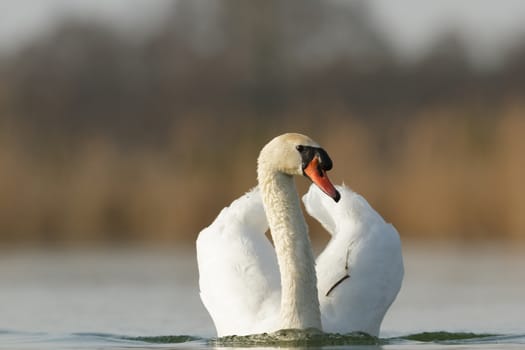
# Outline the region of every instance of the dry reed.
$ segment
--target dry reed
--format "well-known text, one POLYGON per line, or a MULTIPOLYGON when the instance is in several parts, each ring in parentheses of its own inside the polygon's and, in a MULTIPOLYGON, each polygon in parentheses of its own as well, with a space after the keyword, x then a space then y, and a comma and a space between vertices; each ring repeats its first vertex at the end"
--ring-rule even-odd
MULTIPOLYGON (((121 242, 161 244, 193 241, 199 230, 210 223, 221 208, 255 184, 255 162, 259 147, 282 128, 270 127, 262 131, 254 127, 242 138, 229 137, 230 141, 219 144, 210 143, 214 130, 205 133, 189 120, 186 125, 179 125, 175 128, 172 145, 161 151, 122 152, 106 139, 92 139, 58 157, 40 156, 4 131, 0 139, 0 242, 32 244, 90 244, 104 242, 121 242)), ((311 125, 297 131, 308 133, 324 145, 336 163, 331 175, 335 182, 344 182, 367 198, 389 221, 394 223, 404 239, 494 239, 506 241, 525 241, 525 137, 525 105, 514 104, 502 111, 498 117, 468 116, 464 110, 451 108, 446 110, 430 112, 402 125, 392 125, 385 131, 336 113, 324 117, 325 127, 311 125)), ((299 181, 300 190, 305 191, 307 181, 299 181)), ((294 118, 289 118, 285 126, 292 128, 294 118)), ((245 134, 241 125, 237 134, 245 134)))

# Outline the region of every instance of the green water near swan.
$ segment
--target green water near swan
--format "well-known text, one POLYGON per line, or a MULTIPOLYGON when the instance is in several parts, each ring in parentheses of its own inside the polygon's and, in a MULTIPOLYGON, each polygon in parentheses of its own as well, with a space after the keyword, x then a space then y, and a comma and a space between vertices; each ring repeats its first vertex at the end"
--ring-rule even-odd
POLYGON ((447 347, 454 346, 460 346, 467 349, 484 349, 488 347, 502 349, 525 346, 525 334, 518 334, 510 335, 458 332, 425 332, 389 338, 378 338, 358 333, 341 335, 297 330, 283 330, 270 334, 262 334, 246 336, 232 336, 220 338, 204 338, 187 335, 174 335, 142 336, 130 337, 121 335, 98 333, 77 333, 61 335, 56 335, 40 333, 27 333, 4 330, 0 330, 0 348, 21 349, 67 349, 71 348, 92 349, 115 349, 130 348, 137 349, 174 348, 200 348, 204 349, 217 348, 325 348, 354 349, 363 347, 372 349, 379 348, 433 349, 440 345, 447 347))

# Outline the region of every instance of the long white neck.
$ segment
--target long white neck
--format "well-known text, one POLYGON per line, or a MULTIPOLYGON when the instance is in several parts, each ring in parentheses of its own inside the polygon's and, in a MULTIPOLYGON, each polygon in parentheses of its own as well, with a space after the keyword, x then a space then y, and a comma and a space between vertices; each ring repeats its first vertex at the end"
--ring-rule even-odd
POLYGON ((321 324, 320 311, 317 290, 317 283, 314 257, 308 233, 308 228, 301 210, 299 199, 292 176, 260 166, 258 170, 259 186, 262 194, 263 202, 277 256, 281 279, 281 307, 280 312, 282 329, 287 328, 303 329, 312 327, 322 330, 321 324))

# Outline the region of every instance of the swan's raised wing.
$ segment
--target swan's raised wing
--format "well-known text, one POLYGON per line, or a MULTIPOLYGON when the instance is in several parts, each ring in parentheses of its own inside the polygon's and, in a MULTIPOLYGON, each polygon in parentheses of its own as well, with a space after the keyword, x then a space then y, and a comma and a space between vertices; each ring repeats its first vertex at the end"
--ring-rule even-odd
POLYGON ((308 213, 319 221, 332 237, 326 248, 318 257, 316 266, 323 327, 324 331, 343 333, 359 331, 377 336, 383 317, 399 291, 403 276, 403 265, 399 235, 393 226, 385 222, 363 197, 343 186, 336 186, 341 195, 341 200, 337 203, 320 191, 317 187, 312 185, 303 199, 308 213))
POLYGON ((219 336, 231 335, 235 334, 240 335, 259 333, 271 329, 279 314, 280 292, 280 282, 277 261, 274 249, 265 235, 268 227, 261 197, 257 188, 231 203, 229 207, 224 208, 214 222, 208 227, 201 231, 197 240, 197 256, 199 271, 199 282, 201 298, 214 322, 219 336))

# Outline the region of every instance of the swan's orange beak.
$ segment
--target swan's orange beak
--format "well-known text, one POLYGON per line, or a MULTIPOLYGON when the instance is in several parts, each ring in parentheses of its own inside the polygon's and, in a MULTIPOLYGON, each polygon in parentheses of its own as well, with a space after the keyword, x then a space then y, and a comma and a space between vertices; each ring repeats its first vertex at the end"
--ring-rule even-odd
POLYGON ((319 156, 314 156, 312 160, 303 171, 305 175, 325 193, 337 202, 340 200, 340 194, 333 185, 328 177, 326 171, 319 165, 319 156))

